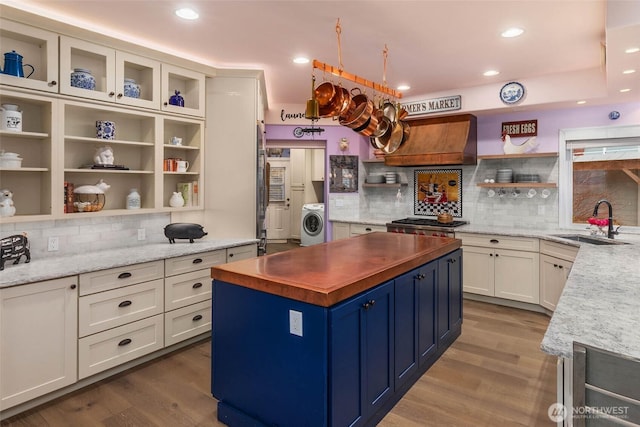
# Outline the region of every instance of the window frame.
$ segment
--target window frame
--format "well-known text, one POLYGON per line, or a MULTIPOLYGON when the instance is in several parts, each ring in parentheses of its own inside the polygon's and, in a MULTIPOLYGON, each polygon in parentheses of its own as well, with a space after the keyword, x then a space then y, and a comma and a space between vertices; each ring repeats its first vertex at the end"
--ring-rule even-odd
MULTIPOLYGON (((640 125, 624 125, 620 126, 614 126, 583 128, 563 129, 559 129, 559 142, 558 153, 559 157, 558 184, 559 189, 558 194, 559 199, 558 204, 559 227, 563 229, 571 229, 582 230, 586 228, 586 225, 572 222, 573 214, 573 164, 571 156, 568 156, 568 152, 567 143, 576 141, 585 142, 593 141, 595 143, 605 140, 635 138, 640 138, 640 125)), ((625 232, 640 233, 640 227, 628 226, 623 228, 625 232)))

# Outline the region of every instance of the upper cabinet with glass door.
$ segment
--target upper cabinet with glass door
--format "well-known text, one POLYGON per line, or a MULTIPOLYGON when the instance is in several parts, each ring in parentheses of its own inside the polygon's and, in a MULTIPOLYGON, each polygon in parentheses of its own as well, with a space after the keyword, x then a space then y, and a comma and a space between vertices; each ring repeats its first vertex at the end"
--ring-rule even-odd
POLYGON ((162 64, 162 110, 169 112, 190 115, 200 117, 204 117, 205 89, 205 76, 201 73, 167 64, 162 64), (182 102, 175 102, 176 99, 182 102))
POLYGON ((107 47, 68 37, 60 36, 60 92, 64 94, 133 106, 148 108, 159 110, 160 105, 160 63, 150 59, 115 50, 107 47))
POLYGON ((2 66, 3 73, 0 73, 0 84, 51 92, 58 92, 58 36, 54 33, 0 18, 0 53, 4 54, 5 59, 2 66))

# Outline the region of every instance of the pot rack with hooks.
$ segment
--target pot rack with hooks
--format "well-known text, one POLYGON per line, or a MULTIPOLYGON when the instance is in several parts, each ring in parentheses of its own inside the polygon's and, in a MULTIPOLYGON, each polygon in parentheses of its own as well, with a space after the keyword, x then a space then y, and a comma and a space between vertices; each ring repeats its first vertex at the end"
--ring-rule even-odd
POLYGON ((330 73, 338 77, 372 89, 377 92, 385 94, 398 99, 402 99, 402 93, 390 88, 386 86, 386 65, 388 50, 386 44, 383 51, 384 63, 383 84, 377 83, 351 73, 345 71, 342 63, 341 46, 341 41, 340 36, 341 32, 340 19, 338 18, 336 25, 336 30, 338 46, 338 58, 340 67, 336 67, 314 59, 312 63, 313 70, 317 69, 321 70, 325 73, 330 73))

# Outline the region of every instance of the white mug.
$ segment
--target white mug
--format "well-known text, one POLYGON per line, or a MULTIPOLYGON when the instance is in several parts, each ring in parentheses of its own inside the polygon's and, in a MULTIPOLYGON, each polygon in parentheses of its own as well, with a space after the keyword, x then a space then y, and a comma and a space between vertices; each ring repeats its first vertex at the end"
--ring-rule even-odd
POLYGON ((189 163, 188 161, 184 160, 179 160, 175 162, 177 166, 176 171, 179 172, 187 172, 188 169, 190 164, 189 163))

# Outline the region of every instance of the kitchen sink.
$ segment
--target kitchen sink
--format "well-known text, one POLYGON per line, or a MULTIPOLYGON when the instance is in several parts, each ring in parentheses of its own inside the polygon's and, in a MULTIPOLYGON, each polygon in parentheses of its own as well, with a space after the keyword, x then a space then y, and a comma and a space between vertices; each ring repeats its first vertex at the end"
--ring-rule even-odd
POLYGON ((571 234, 563 235, 559 234, 553 236, 574 241, 591 244, 598 245, 625 245, 630 243, 624 242, 616 241, 612 239, 603 238, 591 236, 576 234, 571 234))

